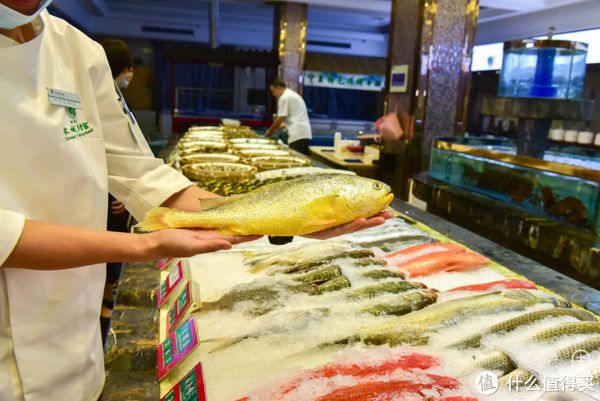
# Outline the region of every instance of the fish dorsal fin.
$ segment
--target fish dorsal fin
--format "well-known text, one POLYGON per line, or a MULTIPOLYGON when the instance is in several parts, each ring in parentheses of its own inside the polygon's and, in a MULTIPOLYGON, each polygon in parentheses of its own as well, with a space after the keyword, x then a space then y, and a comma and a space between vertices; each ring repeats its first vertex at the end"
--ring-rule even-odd
POLYGON ((201 204, 203 210, 207 210, 215 208, 235 201, 244 196, 242 195, 233 195, 228 197, 212 198, 200 198, 199 200, 201 204))
POLYGON ((321 197, 307 204, 305 208, 309 215, 313 216, 320 220, 322 219, 325 221, 335 220, 336 217, 344 214, 348 209, 348 203, 346 199, 339 195, 331 195, 329 196, 321 197))

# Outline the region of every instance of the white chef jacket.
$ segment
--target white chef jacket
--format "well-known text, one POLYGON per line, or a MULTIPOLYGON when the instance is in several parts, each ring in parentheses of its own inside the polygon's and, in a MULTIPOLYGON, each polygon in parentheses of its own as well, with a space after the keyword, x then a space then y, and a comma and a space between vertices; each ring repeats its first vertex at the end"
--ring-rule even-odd
POLYGON ((298 94, 290 89, 286 88, 278 100, 278 106, 277 117, 285 117, 285 124, 288 130, 288 143, 291 143, 301 139, 311 139, 312 137, 310 123, 305 103, 302 97, 298 94))
MULTIPOLYGON (((21 234, 25 219, 37 219, 66 225, 105 230, 107 213, 107 192, 118 198, 137 219, 141 219, 147 210, 160 204, 173 194, 191 185, 189 181, 148 153, 143 137, 134 139, 120 105, 103 48, 63 20, 50 16, 45 10, 41 15, 41 31, 35 39, 23 44, 7 45, 6 39, 0 43, 0 244, 0 265, 10 255, 21 234), (81 95, 81 109, 75 111, 49 103, 47 87, 81 95)), ((103 355, 99 327, 100 308, 105 279, 104 264, 53 271, 6 268, 0 269, 0 400, 5 401, 95 401, 102 390, 104 379, 103 355)))

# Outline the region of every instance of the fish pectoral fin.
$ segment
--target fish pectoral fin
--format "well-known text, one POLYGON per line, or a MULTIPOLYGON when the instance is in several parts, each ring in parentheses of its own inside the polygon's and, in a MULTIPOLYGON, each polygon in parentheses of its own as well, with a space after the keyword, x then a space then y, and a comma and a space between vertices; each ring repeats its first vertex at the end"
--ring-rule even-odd
POLYGON ((342 215, 349 210, 348 202, 345 198, 339 195, 332 195, 324 197, 315 200, 306 205, 305 208, 308 215, 313 217, 320 221, 324 221, 331 222, 336 221, 338 216, 342 215))
POLYGON ((233 195, 228 197, 212 198, 203 198, 197 199, 201 202, 202 210, 207 210, 215 208, 235 201, 244 196, 242 195, 233 195))

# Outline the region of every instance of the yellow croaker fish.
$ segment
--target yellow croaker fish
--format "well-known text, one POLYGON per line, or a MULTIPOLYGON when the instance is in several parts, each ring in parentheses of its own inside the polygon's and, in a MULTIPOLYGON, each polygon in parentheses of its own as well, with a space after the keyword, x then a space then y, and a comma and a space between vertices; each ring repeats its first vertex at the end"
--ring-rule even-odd
POLYGON ((254 234, 284 236, 303 235, 322 230, 352 221, 358 218, 368 218, 378 213, 387 207, 393 198, 390 187, 381 182, 357 176, 335 174, 331 175, 307 176, 267 185, 246 194, 223 198, 201 199, 203 210, 199 212, 187 212, 166 208, 158 208, 151 210, 137 227, 143 231, 153 231, 170 228, 195 228, 214 229, 225 235, 250 235, 254 234))

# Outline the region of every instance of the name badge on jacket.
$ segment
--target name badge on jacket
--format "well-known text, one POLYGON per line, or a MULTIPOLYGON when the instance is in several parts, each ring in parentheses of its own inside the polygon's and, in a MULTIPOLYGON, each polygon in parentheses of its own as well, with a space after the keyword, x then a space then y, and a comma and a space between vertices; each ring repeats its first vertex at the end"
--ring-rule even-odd
POLYGON ((82 109, 81 102, 81 96, 77 94, 51 88, 47 88, 48 94, 48 99, 50 103, 55 105, 60 106, 77 109, 82 109))

